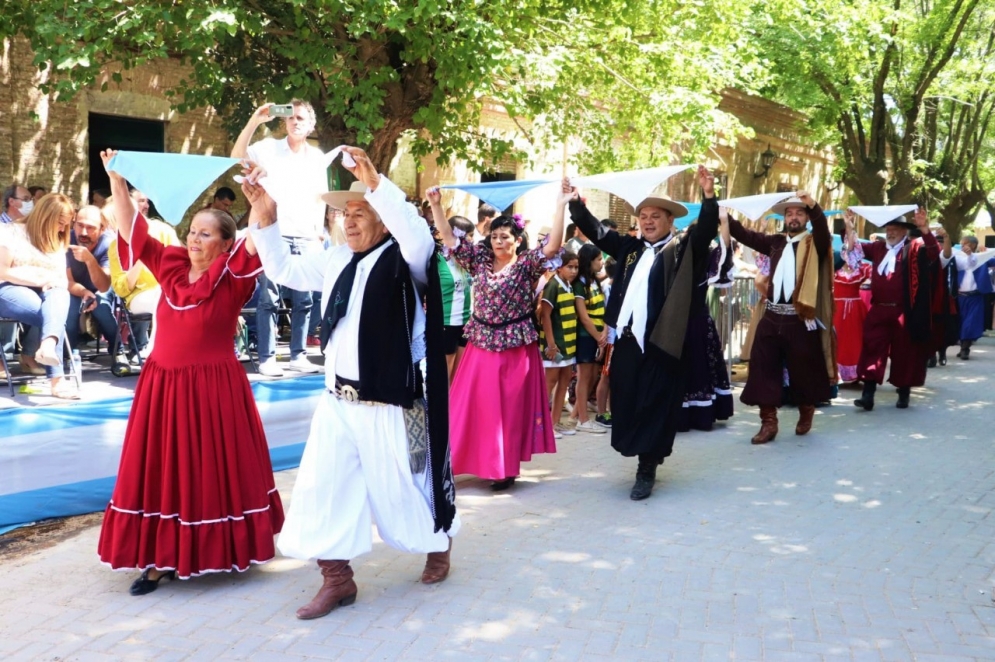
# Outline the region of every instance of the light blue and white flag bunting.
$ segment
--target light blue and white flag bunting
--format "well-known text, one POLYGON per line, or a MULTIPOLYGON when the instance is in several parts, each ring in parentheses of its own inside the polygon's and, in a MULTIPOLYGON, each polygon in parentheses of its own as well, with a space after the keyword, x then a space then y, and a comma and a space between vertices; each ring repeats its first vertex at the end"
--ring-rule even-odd
POLYGON ((605 173, 571 178, 571 183, 575 186, 607 191, 622 199, 634 208, 646 198, 650 196, 658 186, 673 176, 695 166, 689 164, 685 164, 629 171, 605 173))
POLYGON ((474 196, 499 210, 503 210, 509 207, 519 198, 536 188, 558 182, 559 179, 547 178, 540 179, 501 181, 481 183, 464 183, 439 186, 443 189, 452 189, 459 190, 474 196))
POLYGON ((233 166, 239 163, 239 159, 224 157, 183 154, 120 151, 111 160, 109 168, 123 177, 152 200, 165 221, 174 226, 178 225, 187 211, 208 186, 233 166))
POLYGON ((849 208, 852 211, 878 227, 882 227, 888 222, 896 219, 910 212, 914 212, 918 209, 918 205, 913 204, 911 205, 879 206, 853 206, 849 208))
POLYGON ((775 205, 785 200, 794 196, 796 192, 777 192, 779 193, 764 194, 734 198, 727 199, 718 201, 719 206, 734 210, 741 213, 752 221, 756 221, 768 210, 775 205))

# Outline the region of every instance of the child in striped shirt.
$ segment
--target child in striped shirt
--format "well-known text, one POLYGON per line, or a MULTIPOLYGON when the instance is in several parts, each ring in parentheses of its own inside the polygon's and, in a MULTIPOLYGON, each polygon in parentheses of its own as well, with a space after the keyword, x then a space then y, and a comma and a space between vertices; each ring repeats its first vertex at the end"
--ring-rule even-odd
POLYGON ((565 398, 573 373, 573 367, 576 362, 577 336, 577 316, 574 284, 578 274, 578 256, 566 251, 561 257, 562 263, 543 291, 541 303, 541 324, 540 345, 543 349, 547 391, 551 398, 551 411, 555 437, 575 434, 574 428, 559 423, 565 398))
POLYGON ((599 348, 604 344, 606 332, 604 321, 606 296, 602 291, 596 277, 602 269, 603 258, 600 249, 592 244, 586 244, 579 250, 579 275, 575 285, 576 307, 579 321, 578 332, 576 401, 572 416, 578 420, 577 430, 595 434, 605 434, 606 428, 589 420, 587 411, 588 401, 597 380, 600 364, 599 348))

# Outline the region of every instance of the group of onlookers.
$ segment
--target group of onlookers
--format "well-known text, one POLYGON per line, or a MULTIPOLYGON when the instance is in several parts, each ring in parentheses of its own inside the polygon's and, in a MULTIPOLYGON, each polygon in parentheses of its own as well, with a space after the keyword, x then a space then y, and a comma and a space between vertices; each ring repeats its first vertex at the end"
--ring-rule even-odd
MULTIPOLYGON (((151 321, 136 321, 129 329, 134 335, 133 343, 122 343, 118 313, 119 302, 133 313, 154 314, 160 295, 156 281, 140 262, 127 271, 121 269, 115 234, 116 224, 108 191, 93 190, 90 204, 77 207, 68 196, 39 187, 26 187, 14 184, 3 190, 0 220, 0 320, 0 338, 5 354, 12 358, 19 345, 18 365, 23 374, 48 376, 52 397, 74 400, 80 396, 76 388, 65 379, 66 341, 71 349, 79 349, 84 333, 120 349, 113 360, 131 365, 150 352, 149 339, 151 321)), ((153 222, 154 231, 167 243, 179 244, 173 229, 163 222, 153 222)), ((148 213, 148 198, 135 189, 130 193, 135 205, 148 213)))

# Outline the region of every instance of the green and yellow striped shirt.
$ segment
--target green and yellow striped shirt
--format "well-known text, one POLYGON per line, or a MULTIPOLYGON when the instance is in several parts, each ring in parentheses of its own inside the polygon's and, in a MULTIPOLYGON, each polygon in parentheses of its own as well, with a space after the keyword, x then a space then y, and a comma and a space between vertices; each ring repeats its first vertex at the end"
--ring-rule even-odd
MULTIPOLYGON (((551 316, 551 322, 555 343, 566 360, 576 356, 577 332, 578 325, 575 301, 575 294, 574 289, 568 286, 556 275, 546 286, 541 299, 552 307, 551 316)), ((543 331, 540 336, 544 347, 548 347, 543 331)))
MULTIPOLYGON (((584 299, 587 312, 590 319, 597 330, 600 331, 604 328, 605 305, 605 297, 597 280, 591 283, 590 292, 587 291, 587 288, 582 278, 578 278, 574 285, 575 293, 576 298, 584 299)), ((591 337, 584 325, 580 325, 579 330, 579 335, 585 337, 591 337)))

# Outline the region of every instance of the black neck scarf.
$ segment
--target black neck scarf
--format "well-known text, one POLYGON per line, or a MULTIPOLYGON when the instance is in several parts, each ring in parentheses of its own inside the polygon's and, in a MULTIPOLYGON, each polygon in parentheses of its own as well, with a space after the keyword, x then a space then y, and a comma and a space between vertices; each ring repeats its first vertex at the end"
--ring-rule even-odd
POLYGON ((366 251, 353 254, 349 262, 338 277, 331 291, 321 322, 320 348, 323 352, 331 335, 337 324, 346 313, 348 309, 349 300, 356 276, 357 266, 360 261, 385 244, 392 237, 388 236, 366 251))

